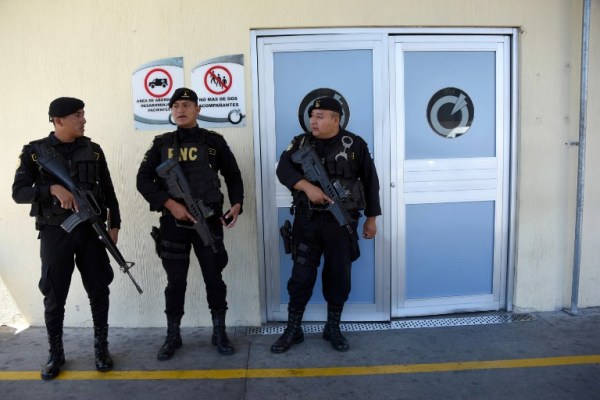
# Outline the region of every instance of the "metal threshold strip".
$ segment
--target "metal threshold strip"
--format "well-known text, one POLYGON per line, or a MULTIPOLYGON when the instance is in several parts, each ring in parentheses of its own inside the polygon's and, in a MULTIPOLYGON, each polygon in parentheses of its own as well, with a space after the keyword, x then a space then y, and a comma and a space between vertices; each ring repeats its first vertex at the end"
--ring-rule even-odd
MULTIPOLYGON (((501 324, 519 322, 533 321, 536 318, 530 314, 499 314, 495 315, 487 315, 463 317, 394 320, 390 322, 366 322, 344 323, 340 325, 341 330, 346 332, 365 331, 372 331, 404 329, 466 326, 496 324, 501 324)), ((259 327, 251 327, 247 328, 246 335, 271 335, 282 334, 286 326, 283 322, 276 324, 270 324, 259 327)), ((318 333, 322 332, 324 323, 305 323, 302 326, 305 333, 318 333)))

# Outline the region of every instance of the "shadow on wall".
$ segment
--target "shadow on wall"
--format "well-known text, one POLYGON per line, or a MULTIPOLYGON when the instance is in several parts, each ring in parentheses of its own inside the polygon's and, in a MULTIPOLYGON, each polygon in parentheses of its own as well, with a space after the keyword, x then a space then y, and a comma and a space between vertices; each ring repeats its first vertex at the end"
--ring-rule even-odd
POLYGON ((5 284, 1 276, 0 277, 0 325, 6 325, 15 329, 17 333, 29 327, 29 323, 24 318, 17 306, 13 298, 5 284))

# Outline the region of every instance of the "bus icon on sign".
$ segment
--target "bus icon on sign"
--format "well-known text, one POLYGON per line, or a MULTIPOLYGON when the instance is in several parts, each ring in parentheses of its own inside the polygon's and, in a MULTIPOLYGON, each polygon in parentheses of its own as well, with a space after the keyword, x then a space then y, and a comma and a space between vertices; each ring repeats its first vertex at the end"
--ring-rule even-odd
POLYGON ((154 88, 157 86, 167 87, 168 83, 167 78, 156 78, 154 79, 148 83, 148 85, 150 88, 154 88))

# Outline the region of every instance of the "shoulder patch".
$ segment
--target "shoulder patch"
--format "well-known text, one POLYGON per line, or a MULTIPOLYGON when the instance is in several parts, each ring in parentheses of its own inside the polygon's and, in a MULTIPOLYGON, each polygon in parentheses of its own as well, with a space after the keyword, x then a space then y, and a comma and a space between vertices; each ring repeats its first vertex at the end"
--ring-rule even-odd
POLYGON ((223 135, 215 131, 209 130, 205 131, 211 134, 217 135, 218 136, 223 137, 223 135))
POLYGON ((166 142, 173 142, 174 132, 165 132, 167 133, 160 134, 155 136, 153 142, 157 143, 166 142))
POLYGON ((38 144, 47 143, 49 140, 49 138, 47 137, 45 138, 34 140, 28 143, 28 145, 32 146, 38 144))

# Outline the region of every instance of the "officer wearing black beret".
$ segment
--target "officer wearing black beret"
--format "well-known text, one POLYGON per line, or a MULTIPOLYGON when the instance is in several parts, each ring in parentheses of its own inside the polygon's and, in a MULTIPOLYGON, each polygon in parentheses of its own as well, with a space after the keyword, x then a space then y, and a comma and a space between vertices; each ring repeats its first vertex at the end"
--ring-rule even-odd
POLYGON ((361 211, 367 217, 362 229, 362 238, 373 239, 377 233, 376 217, 381 214, 378 176, 366 142, 360 137, 342 128, 339 121, 344 112, 339 102, 331 97, 316 98, 308 110, 311 132, 296 136, 280 157, 276 172, 279 180, 292 192, 293 198, 292 212, 294 216, 292 231, 293 244, 292 257, 294 262, 287 286, 290 298, 288 305, 288 324, 283 334, 271 347, 272 353, 284 353, 294 344, 301 343, 304 338, 301 322, 307 304, 311 298, 321 258, 324 257, 322 274, 323 294, 327 304, 327 320, 323 332, 323 338, 331 343, 336 351, 346 351, 350 348, 340 329, 341 315, 351 289, 351 263, 359 257, 357 226, 361 211), (332 213, 322 206, 334 201, 324 193, 318 182, 310 182, 305 176, 301 165, 292 161, 292 155, 305 146, 313 146, 321 161, 330 181, 337 181, 345 195, 341 204, 352 219, 350 232, 346 226, 340 226, 332 213))
POLYGON ((21 153, 12 188, 12 195, 15 202, 23 204, 31 204, 31 216, 35 217, 35 225, 39 233, 41 251, 42 271, 39 287, 44 297, 45 319, 49 344, 49 357, 41 372, 42 379, 54 379, 65 362, 63 346, 63 324, 66 300, 74 268, 77 266, 90 301, 95 337, 94 345, 96 370, 103 372, 112 370, 113 362, 108 347, 109 286, 114 276, 105 247, 88 222, 79 223, 69 234, 60 225, 74 212, 79 210, 73 195, 59 180, 40 167, 36 160, 50 152, 54 152, 70 171, 74 182, 81 189, 90 190, 98 203, 104 220, 110 215, 110 237, 116 244, 121 221, 119 207, 105 157, 101 147, 83 134, 86 122, 84 111, 84 102, 76 98, 60 97, 50 103, 48 115, 55 129, 48 136, 25 145, 21 153))
POLYGON ((343 111, 341 105, 338 101, 331 97, 323 97, 317 99, 313 101, 313 104, 309 107, 308 112, 309 116, 311 116, 313 110, 327 110, 332 111, 336 113, 341 117, 343 115, 343 111))
POLYGON ((225 331, 225 319, 227 307, 226 294, 227 288, 221 274, 229 259, 223 243, 223 227, 232 228, 242 212, 244 190, 240 171, 235 158, 224 138, 215 132, 197 127, 197 118, 200 111, 197 94, 189 88, 177 88, 170 100, 171 117, 178 130, 157 136, 146 153, 137 173, 137 189, 148 202, 152 211, 160 212, 160 239, 155 239, 163 267, 167 275, 167 286, 164 293, 166 302, 167 336, 157 355, 158 360, 169 360, 182 345, 180 325, 183 316, 191 247, 198 259, 206 287, 207 300, 213 323, 212 344, 216 346, 219 353, 226 355, 233 354, 234 348, 225 331), (157 175, 156 168, 165 161, 176 157, 189 183, 194 199, 200 200, 215 213, 205 220, 215 240, 214 248, 204 242, 194 229, 182 227, 182 223, 196 222, 182 199, 174 198, 169 193, 167 184, 157 175), (223 214, 224 198, 218 173, 224 177, 231 206, 223 214))

